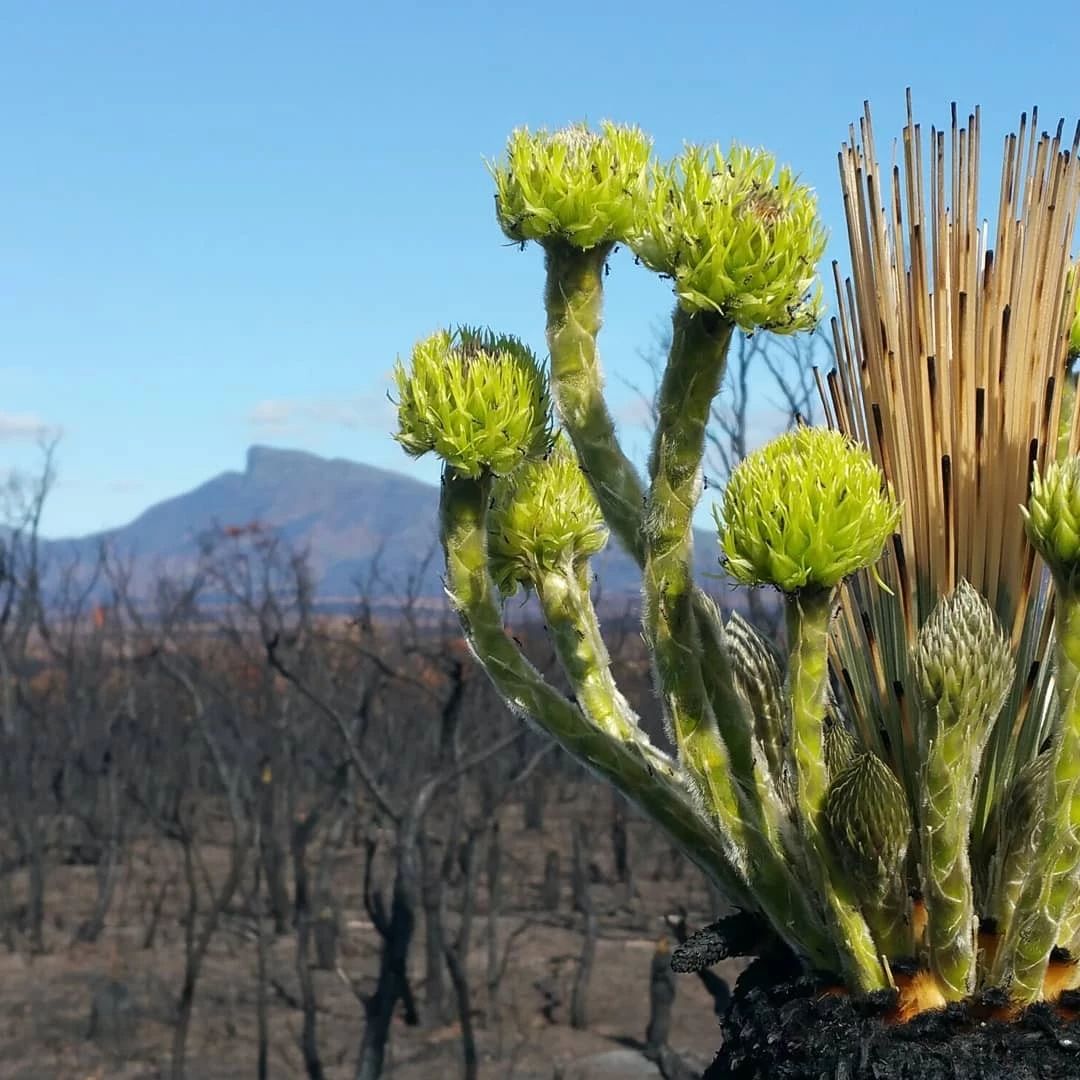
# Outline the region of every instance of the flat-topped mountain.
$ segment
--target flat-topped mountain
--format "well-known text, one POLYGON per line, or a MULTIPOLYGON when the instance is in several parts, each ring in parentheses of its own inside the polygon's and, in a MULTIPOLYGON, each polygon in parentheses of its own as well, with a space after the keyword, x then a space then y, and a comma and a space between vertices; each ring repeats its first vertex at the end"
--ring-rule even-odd
MULTIPOLYGON (((75 539, 48 541, 45 549, 52 563, 68 563, 75 557, 90 566, 103 540, 116 554, 133 561, 137 589, 146 587, 161 568, 189 565, 198 556, 200 536, 211 530, 259 523, 293 547, 307 550, 320 601, 346 600, 357 595, 356 581, 368 581, 373 559, 378 559, 379 583, 372 588, 372 599, 388 600, 395 588, 400 595, 409 574, 417 572, 437 541, 438 488, 400 473, 342 459, 326 459, 305 451, 253 446, 248 450, 245 471, 226 471, 187 492, 155 504, 124 527, 75 539)), ((632 561, 614 542, 592 562, 608 601, 625 603, 639 594, 640 576, 632 561)), ((719 572, 717 541, 711 531, 697 530, 695 562, 699 580, 712 591, 723 583, 700 575, 719 572)), ((441 598, 441 552, 436 551, 419 583, 422 597, 441 598)))

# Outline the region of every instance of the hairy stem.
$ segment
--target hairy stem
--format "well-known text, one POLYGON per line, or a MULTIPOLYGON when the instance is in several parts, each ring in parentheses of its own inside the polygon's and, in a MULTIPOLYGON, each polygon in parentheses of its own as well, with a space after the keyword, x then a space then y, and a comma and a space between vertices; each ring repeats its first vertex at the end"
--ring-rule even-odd
POLYGON ((565 750, 619 790, 671 835, 680 848, 722 889, 733 904, 750 911, 759 908, 747 888, 739 866, 739 851, 731 837, 699 814, 692 795, 680 779, 655 768, 636 743, 622 741, 596 728, 579 710, 547 684, 505 632, 487 562, 486 514, 490 496, 491 478, 469 479, 448 467, 444 470, 440 504, 440 533, 447 566, 446 590, 460 618, 467 640, 494 685, 511 709, 557 741, 565 750))
POLYGON ((650 742, 631 706, 616 685, 610 666, 610 659, 587 588, 573 571, 550 571, 537 582, 537 591, 548 627, 561 663, 580 708, 594 725, 609 736, 627 742, 638 743, 655 768, 675 777, 674 764, 650 742))
POLYGON ((893 959, 912 957, 915 950, 911 913, 911 901, 902 874, 886 884, 880 904, 874 908, 864 904, 862 909, 881 953, 893 959))
POLYGON ((1051 950, 1059 943, 1062 925, 1075 903, 1080 869, 1080 668, 1080 594, 1060 580, 1057 584, 1057 675, 1062 714, 1059 731, 1051 750, 1052 760, 1045 818, 1037 849, 1007 937, 999 949, 995 973, 1008 988, 1013 999, 1023 1005, 1039 1000, 1051 950))
POLYGON ((814 876, 839 953, 842 972, 849 984, 863 991, 882 989, 886 984, 873 937, 858 905, 851 882, 838 865, 822 829, 822 813, 829 780, 824 751, 824 720, 828 682, 828 644, 833 591, 821 590, 787 596, 786 613, 790 649, 788 687, 791 702, 793 759, 796 789, 796 806, 804 839, 810 855, 806 862, 814 876))
POLYGON ((921 806, 920 836, 921 876, 928 917, 927 932, 931 966, 948 1001, 965 998, 974 988, 976 964, 976 921, 968 844, 971 826, 973 773, 971 765, 972 731, 962 718, 946 720, 939 716, 933 736, 927 741, 920 772, 921 806))
MULTIPOLYGON (((1029 874, 1037 854, 1049 788, 1049 768, 1052 763, 1048 755, 1040 754, 1017 773, 1002 799, 994 808, 986 833, 989 856, 989 881, 986 890, 986 912, 993 921, 999 942, 1007 940, 1029 874)), ((1065 943, 1072 937, 1064 926, 1058 942, 1065 943)))
POLYGON ((626 550, 632 554, 639 565, 644 562, 641 526, 644 492, 636 470, 620 448, 605 400, 596 338, 601 326, 604 266, 612 245, 603 245, 585 252, 555 243, 546 247, 546 287, 547 339, 550 352, 552 391, 558 412, 585 469, 609 527, 626 550))
POLYGON ((643 533, 645 544, 645 632, 654 657, 658 685, 682 763, 697 786, 710 813, 739 843, 749 868, 750 885, 761 906, 786 938, 821 966, 832 957, 807 896, 785 860, 778 836, 782 811, 767 770, 754 760, 750 723, 733 685, 721 634, 702 633, 696 614, 691 576, 693 512, 701 491, 701 470, 706 424, 721 382, 732 326, 710 315, 690 315, 676 309, 672 347, 659 398, 658 420, 650 463, 650 489, 643 533), (704 675, 705 641, 719 708, 715 712, 704 675))
MULTIPOLYGON (((597 338, 602 323, 603 275, 610 244, 584 252, 558 243, 546 247, 546 287, 547 339, 550 351, 552 392, 563 424, 568 433, 609 528, 642 569, 645 565, 645 541, 642 533, 646 496, 638 473, 620 448, 613 421, 605 404, 597 338)), ((719 611, 699 589, 692 588, 692 604, 704 651, 702 670, 705 690, 715 715, 720 719, 723 738, 734 737, 728 749, 744 766, 740 775, 745 777, 749 753, 749 727, 744 724, 734 688, 719 611), (723 721, 729 716, 738 720, 729 725, 723 721)))

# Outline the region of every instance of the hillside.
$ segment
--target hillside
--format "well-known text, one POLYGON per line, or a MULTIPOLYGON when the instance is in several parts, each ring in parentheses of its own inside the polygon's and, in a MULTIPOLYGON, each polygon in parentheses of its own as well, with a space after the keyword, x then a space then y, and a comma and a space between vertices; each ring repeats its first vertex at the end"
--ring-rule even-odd
MULTIPOLYGON (((437 488, 396 472, 342 459, 327 459, 303 451, 254 446, 248 450, 245 470, 224 472, 188 492, 155 504, 124 527, 75 539, 48 541, 46 550, 54 567, 76 560, 90 566, 103 541, 118 555, 133 561, 136 588, 146 589, 161 568, 190 566, 198 551, 198 537, 208 529, 258 522, 272 529, 292 546, 308 550, 320 600, 346 599, 356 594, 355 581, 366 579, 376 556, 382 583, 372 591, 375 599, 387 599, 418 569, 436 541, 437 488)), ((614 542, 593 562, 607 600, 624 604, 639 593, 639 574, 631 561, 614 542)), ((702 576, 718 572, 716 540, 712 532, 696 531, 696 568, 699 580, 713 591, 721 582, 702 576)), ((422 596, 441 597, 441 558, 434 557, 421 581, 422 596)))

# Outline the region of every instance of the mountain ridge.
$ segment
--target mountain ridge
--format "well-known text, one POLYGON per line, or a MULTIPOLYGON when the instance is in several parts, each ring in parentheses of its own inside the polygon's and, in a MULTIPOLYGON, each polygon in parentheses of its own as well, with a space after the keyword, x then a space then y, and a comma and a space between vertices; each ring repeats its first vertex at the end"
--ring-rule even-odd
MULTIPOLYGON (((437 542, 438 487, 396 471, 341 458, 324 458, 310 451, 257 444, 247 448, 244 470, 226 470, 189 490, 154 503, 125 525, 77 537, 42 541, 44 552, 66 565, 75 560, 92 563, 103 542, 117 555, 133 562, 135 591, 147 589, 164 564, 175 567, 193 564, 199 552, 199 537, 216 528, 243 528, 257 522, 291 546, 308 550, 318 599, 357 596, 356 581, 369 579, 376 559, 380 580, 372 585, 372 599, 386 600, 402 590, 409 574, 415 573, 437 542)), ((623 601, 640 595, 640 574, 614 539, 592 562, 606 597, 623 601)), ((707 587, 714 582, 699 575, 719 573, 715 535, 695 528, 695 574, 707 587)), ((432 558, 417 585, 422 598, 442 597, 441 558, 432 558)))

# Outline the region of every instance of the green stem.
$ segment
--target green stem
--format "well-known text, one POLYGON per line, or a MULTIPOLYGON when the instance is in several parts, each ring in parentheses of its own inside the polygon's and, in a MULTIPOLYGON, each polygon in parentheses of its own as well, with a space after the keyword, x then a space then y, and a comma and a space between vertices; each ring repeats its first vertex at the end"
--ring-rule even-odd
MULTIPOLYGON (((547 244, 545 300, 552 389, 557 408, 609 527, 643 570, 645 565, 645 543, 642 533, 645 493, 634 466, 621 450, 613 422, 605 404, 597 338, 601 325, 604 265, 612 247, 606 244, 585 252, 560 243, 547 244)), ((730 750, 746 774, 748 751, 741 733, 744 728, 742 709, 735 693, 719 614, 703 593, 695 587, 692 602, 705 652, 703 670, 706 691, 725 738, 736 736, 730 750)))
POLYGON ((880 952, 893 960, 913 957, 915 950, 911 914, 912 907, 905 880, 901 873, 883 886, 884 894, 876 907, 864 904, 862 908, 880 952))
POLYGON ((824 750, 824 720, 828 682, 828 643, 833 594, 831 590, 807 591, 787 596, 785 607, 790 648, 788 687, 791 701, 792 735, 797 813, 809 855, 807 863, 823 903, 840 956, 842 973, 850 985, 862 991, 880 990, 887 985, 872 934, 860 910, 851 883, 835 859, 822 827, 822 812, 829 782, 824 750))
POLYGON ((921 793, 920 849, 923 890, 928 916, 927 935, 931 964, 947 1000, 961 1000, 974 990, 976 967, 976 924, 970 860, 968 850, 972 810, 971 790, 974 778, 971 748, 974 733, 962 717, 943 719, 940 705, 934 733, 927 741, 921 768, 921 793))
POLYGON ((614 535, 641 566, 643 560, 641 526, 644 491, 635 468, 619 447, 612 419, 604 401, 597 338, 602 322, 603 272, 612 245, 605 244, 585 252, 555 242, 546 246, 546 277, 545 300, 552 389, 558 412, 588 475, 605 518, 614 535))
POLYGON ((737 839, 749 864, 751 889, 780 932, 821 967, 835 958, 807 896, 784 859, 779 837, 782 808, 766 768, 755 767, 750 721, 735 690, 721 633, 712 633, 713 618, 698 619, 692 578, 692 515, 701 491, 701 468, 707 420, 722 380, 732 325, 707 315, 690 315, 676 308, 671 352, 661 388, 650 468, 651 485, 642 535, 645 541, 645 630, 656 664, 657 680, 681 759, 719 825, 737 839), (705 683, 705 659, 711 667, 711 684, 705 683))
POLYGON ((669 677, 683 699, 675 705, 693 719, 690 729, 683 724, 684 737, 694 737, 697 723, 709 718, 707 739, 718 729, 729 759, 722 767, 730 774, 774 841, 782 810, 767 769, 756 767, 751 721, 736 690, 719 614, 714 605, 694 588, 691 576, 693 535, 692 516, 701 494, 701 468, 708 420, 723 377, 733 326, 716 318, 701 314, 692 316, 677 307, 673 319, 672 347, 658 399, 658 417, 649 467, 651 485, 643 534, 645 539, 646 631, 650 637, 659 632, 670 638, 663 661, 659 656, 661 682, 669 677))
MULTIPOLYGON (((608 525, 644 570, 647 549, 643 533, 644 492, 637 472, 621 450, 604 400, 596 339, 600 328, 604 263, 610 249, 605 247, 583 252, 556 243, 546 247, 547 282, 545 292, 553 397, 608 525)), ((738 732, 750 729, 733 686, 719 615, 701 592, 690 586, 690 605, 699 636, 689 627, 680 644, 667 634, 667 651, 672 658, 686 657, 714 718, 723 718, 724 731, 734 733, 733 752, 744 780, 752 771, 751 756, 738 732)), ((802 949, 820 966, 830 966, 833 951, 819 928, 811 906, 773 848, 759 873, 764 888, 776 897, 773 905, 776 923, 790 939, 796 926, 810 946, 802 949)), ((709 797, 714 806, 722 807, 725 832, 738 827, 738 796, 730 781, 728 751, 712 730, 684 732, 683 742, 673 733, 684 762, 695 761, 701 788, 716 787, 709 797)), ((721 347, 714 350, 714 390, 698 399, 706 406, 701 424, 701 447, 697 453, 698 473, 703 449, 704 421, 723 372, 723 362, 731 329, 727 329, 721 347)), ((761 837, 757 846, 772 847, 768 838, 761 837)), ((716 324, 703 316, 696 325, 716 324)))
POLYGON ((610 660, 588 592, 574 572, 550 571, 537 581, 536 586, 546 622, 561 663, 580 706, 588 718, 601 730, 610 736, 625 741, 648 741, 631 707, 617 687, 610 668, 610 660))
MULTIPOLYGON (((1007 940, 1010 934, 1013 920, 1032 867, 1033 856, 1036 851, 1049 791, 1049 768, 1052 763, 1048 755, 1040 754, 1017 773, 1001 801, 994 807, 985 834, 984 849, 989 855, 989 882, 987 890, 986 910, 994 922, 999 942, 1007 940)), ((1058 942, 1065 943, 1071 936, 1064 926, 1058 942)))
POLYGON ((617 740, 589 723, 581 712, 546 683, 506 633, 488 569, 486 519, 491 487, 490 477, 465 478, 449 467, 444 470, 440 504, 440 535, 446 559, 448 594, 460 618, 465 635, 495 687, 514 712, 530 720, 567 751, 627 797, 670 835, 679 848, 712 879, 735 905, 750 911, 758 909, 738 868, 738 847, 718 827, 702 818, 684 781, 655 768, 638 745, 617 740))
POLYGON ((1075 903, 1080 872, 1080 673, 1080 595, 1063 581, 1057 581, 1057 674, 1061 716, 1060 729, 1050 752, 1053 756, 1044 824, 1008 937, 1001 945, 995 971, 1018 1003, 1027 1004, 1040 998, 1051 949, 1059 943, 1062 925, 1075 903))

